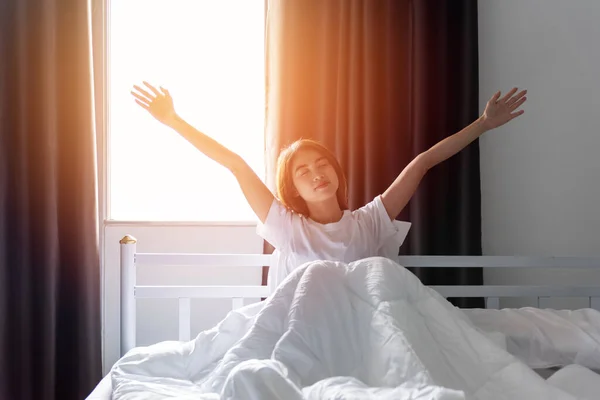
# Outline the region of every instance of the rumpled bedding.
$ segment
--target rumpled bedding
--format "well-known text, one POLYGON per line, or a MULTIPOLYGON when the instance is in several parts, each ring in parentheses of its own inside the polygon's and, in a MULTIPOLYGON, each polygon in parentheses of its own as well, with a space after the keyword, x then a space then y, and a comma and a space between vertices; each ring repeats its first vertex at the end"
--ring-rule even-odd
POLYGON ((364 399, 368 398, 405 400, 512 399, 571 399, 575 397, 549 384, 525 364, 500 346, 474 325, 467 316, 432 289, 425 286, 409 271, 387 258, 373 257, 347 264, 329 261, 309 262, 293 272, 267 300, 229 313, 225 319, 213 329, 205 331, 189 342, 164 342, 131 350, 117 362, 111 371, 114 400, 149 399, 364 399))
POLYGON ((478 309, 468 309, 462 310, 476 327, 490 334, 502 335, 503 344, 508 352, 516 356, 531 368, 543 368, 560 367, 574 364, 600 371, 600 312, 590 308, 575 310, 559 310, 525 307, 517 309, 508 308, 500 310, 478 309))

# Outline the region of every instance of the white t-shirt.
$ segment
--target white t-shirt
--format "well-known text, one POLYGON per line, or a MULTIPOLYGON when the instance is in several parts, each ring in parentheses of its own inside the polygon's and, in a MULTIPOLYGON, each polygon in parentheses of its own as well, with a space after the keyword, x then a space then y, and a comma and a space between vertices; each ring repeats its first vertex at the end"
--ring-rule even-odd
POLYGON ((410 227, 411 223, 391 220, 383 204, 381 196, 377 196, 373 201, 354 211, 345 210, 342 217, 338 222, 326 224, 319 223, 289 210, 276 199, 273 201, 264 224, 259 222, 256 232, 276 249, 273 255, 275 258, 274 263, 269 270, 268 282, 271 292, 296 268, 309 261, 324 260, 339 261, 347 263, 373 256, 381 256, 395 259, 398 255, 399 248, 406 236, 410 227))

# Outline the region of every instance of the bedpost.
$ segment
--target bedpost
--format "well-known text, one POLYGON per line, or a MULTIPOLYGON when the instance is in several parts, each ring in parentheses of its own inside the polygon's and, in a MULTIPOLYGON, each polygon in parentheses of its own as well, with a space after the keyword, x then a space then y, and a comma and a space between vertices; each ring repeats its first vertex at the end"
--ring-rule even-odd
POLYGON ((121 296, 120 301, 120 351, 122 356, 135 346, 136 338, 136 309, 134 288, 136 284, 136 267, 135 263, 136 245, 137 241, 133 236, 127 235, 120 240, 120 267, 121 275, 120 292, 121 296))

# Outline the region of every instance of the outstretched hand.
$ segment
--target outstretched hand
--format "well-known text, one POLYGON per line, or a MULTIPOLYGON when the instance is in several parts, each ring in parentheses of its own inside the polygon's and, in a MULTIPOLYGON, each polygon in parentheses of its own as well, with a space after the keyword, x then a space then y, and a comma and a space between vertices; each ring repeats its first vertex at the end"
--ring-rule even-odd
POLYGON ((137 104, 146 110, 155 118, 164 124, 168 125, 176 119, 176 113, 174 107, 173 100, 168 90, 162 87, 159 90, 150 84, 144 81, 143 83, 147 88, 147 90, 135 84, 131 94, 136 98, 135 100, 137 104))
POLYGON ((503 125, 524 113, 524 110, 517 110, 527 99, 525 96, 528 91, 524 90, 515 95, 518 89, 514 87, 513 89, 501 98, 500 97, 501 93, 499 90, 487 103, 483 115, 483 119, 485 126, 489 129, 493 129, 503 125))

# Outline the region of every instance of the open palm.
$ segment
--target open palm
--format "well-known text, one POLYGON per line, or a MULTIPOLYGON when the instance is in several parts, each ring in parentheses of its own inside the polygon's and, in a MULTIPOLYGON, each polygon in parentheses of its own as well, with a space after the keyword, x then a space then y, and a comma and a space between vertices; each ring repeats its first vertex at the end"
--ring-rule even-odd
POLYGON ((143 84, 148 88, 146 89, 134 84, 134 89, 131 93, 135 98, 136 103, 146 110, 155 118, 159 121, 167 125, 175 119, 176 115, 172 98, 168 90, 162 87, 159 89, 144 81, 143 84))
POLYGON ((525 96, 528 91, 524 90, 515 95, 518 89, 514 88, 501 98, 500 97, 501 93, 499 90, 487 103, 483 115, 485 123, 489 129, 493 129, 503 125, 524 113, 524 110, 517 110, 527 99, 525 96))

